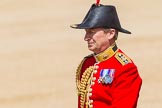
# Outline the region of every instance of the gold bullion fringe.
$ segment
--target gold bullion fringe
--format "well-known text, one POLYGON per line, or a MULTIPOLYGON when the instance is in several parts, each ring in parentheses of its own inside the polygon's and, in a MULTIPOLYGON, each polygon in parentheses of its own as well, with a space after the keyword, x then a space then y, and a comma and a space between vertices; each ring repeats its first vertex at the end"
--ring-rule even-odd
POLYGON ((76 72, 76 80, 75 78, 76 82, 76 85, 77 89, 76 87, 77 91, 78 97, 79 95, 79 91, 80 79, 81 69, 83 64, 85 60, 84 58, 79 65, 76 72))
POLYGON ((81 75, 77 74, 80 73, 79 71, 81 70, 81 65, 80 65, 77 70, 76 81, 77 81, 76 84, 77 82, 78 96, 80 96, 80 104, 81 108, 83 108, 86 100, 86 95, 88 91, 87 92, 87 88, 90 83, 89 80, 90 82, 91 75, 94 69, 93 66, 91 66, 84 71, 82 75, 81 80, 78 79, 81 77, 77 77, 81 75))

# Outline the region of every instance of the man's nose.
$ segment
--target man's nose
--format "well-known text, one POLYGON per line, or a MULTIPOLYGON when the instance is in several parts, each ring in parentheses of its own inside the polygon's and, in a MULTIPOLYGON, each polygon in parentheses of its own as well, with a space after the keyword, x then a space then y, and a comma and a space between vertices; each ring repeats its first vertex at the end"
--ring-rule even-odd
POLYGON ((91 38, 90 37, 86 32, 84 39, 86 41, 87 41, 91 38))

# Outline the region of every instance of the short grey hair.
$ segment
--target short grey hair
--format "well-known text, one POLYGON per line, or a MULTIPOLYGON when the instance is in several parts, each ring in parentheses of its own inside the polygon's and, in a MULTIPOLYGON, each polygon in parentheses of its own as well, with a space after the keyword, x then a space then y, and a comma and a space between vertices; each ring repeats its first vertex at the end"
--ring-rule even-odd
MULTIPOLYGON (((118 32, 115 28, 115 32, 114 39, 117 40, 118 36, 118 32)), ((109 32, 110 30, 111 29, 106 29, 108 28, 104 29, 104 32, 109 32)))

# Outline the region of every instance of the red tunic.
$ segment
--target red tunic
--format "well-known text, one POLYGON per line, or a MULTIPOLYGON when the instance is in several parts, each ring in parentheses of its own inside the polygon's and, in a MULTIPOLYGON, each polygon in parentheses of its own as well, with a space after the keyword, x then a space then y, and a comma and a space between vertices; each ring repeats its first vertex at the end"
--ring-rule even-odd
POLYGON ((117 46, 113 46, 112 48, 108 48, 106 53, 105 51, 100 55, 93 55, 86 57, 85 58, 82 62, 78 70, 77 76, 78 98, 78 108, 136 108, 139 95, 140 88, 142 83, 142 79, 140 77, 136 66, 131 59, 124 54, 120 49, 112 49, 117 46), (104 71, 106 72, 108 70, 114 70, 114 72, 107 73, 107 74, 111 80, 107 80, 107 82, 102 79, 101 76, 101 72, 104 71), (87 69, 91 66, 92 69, 87 69), (100 79, 103 80, 103 81, 100 81, 100 79), (90 74, 86 73, 89 72, 90 74))

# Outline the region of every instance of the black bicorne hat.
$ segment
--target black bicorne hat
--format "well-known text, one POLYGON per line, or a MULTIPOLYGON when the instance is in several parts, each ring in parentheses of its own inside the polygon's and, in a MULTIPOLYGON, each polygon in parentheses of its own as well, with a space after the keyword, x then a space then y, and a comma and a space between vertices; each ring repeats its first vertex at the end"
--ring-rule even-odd
POLYGON ((115 6, 109 5, 104 5, 100 4, 100 5, 93 4, 85 17, 81 24, 77 24, 71 25, 72 28, 81 29, 99 28, 113 28, 119 31, 119 32, 128 33, 126 34, 131 34, 131 32, 122 28, 120 24, 120 23, 116 10, 115 6))

